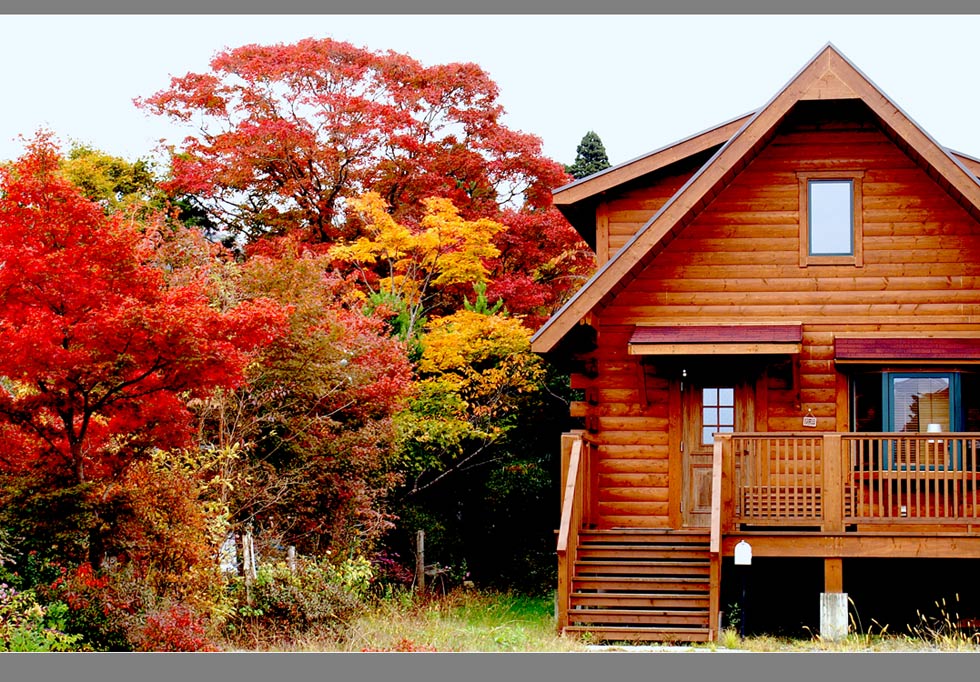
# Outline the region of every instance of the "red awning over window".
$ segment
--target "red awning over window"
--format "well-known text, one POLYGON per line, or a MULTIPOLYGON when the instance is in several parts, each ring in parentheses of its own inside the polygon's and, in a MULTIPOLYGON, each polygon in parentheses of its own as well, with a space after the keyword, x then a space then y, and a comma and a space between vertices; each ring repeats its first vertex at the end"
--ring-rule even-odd
POLYGON ((835 339, 835 359, 839 362, 865 362, 954 361, 980 362, 980 338, 903 337, 899 338, 845 337, 835 339))
POLYGON ((637 327, 631 336, 629 344, 630 353, 644 355, 692 354, 729 354, 798 353, 801 348, 803 332, 801 323, 781 325, 709 325, 637 327))

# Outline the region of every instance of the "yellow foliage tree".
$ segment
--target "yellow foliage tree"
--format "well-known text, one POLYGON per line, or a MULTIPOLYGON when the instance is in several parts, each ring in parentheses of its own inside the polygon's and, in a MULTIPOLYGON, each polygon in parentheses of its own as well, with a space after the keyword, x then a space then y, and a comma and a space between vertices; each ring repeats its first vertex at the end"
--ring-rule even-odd
POLYGON ((410 411, 402 414, 401 423, 405 453, 412 460, 405 463, 410 476, 408 495, 427 488, 454 472, 488 464, 493 460, 491 447, 515 426, 520 410, 543 386, 546 374, 541 359, 530 351, 529 332, 519 320, 502 315, 486 314, 471 310, 461 310, 430 323, 423 339, 423 351, 417 367, 419 378, 410 411))
POLYGON ((505 226, 489 219, 465 220, 449 199, 435 197, 424 200, 425 213, 418 228, 400 224, 389 214, 387 205, 378 193, 369 192, 349 202, 364 222, 367 234, 350 243, 336 245, 330 252, 331 257, 352 264, 359 270, 370 293, 374 296, 396 301, 404 307, 405 317, 402 333, 405 338, 412 338, 428 305, 434 288, 457 284, 477 284, 486 281, 488 270, 484 260, 499 256, 499 251, 492 240, 505 226))

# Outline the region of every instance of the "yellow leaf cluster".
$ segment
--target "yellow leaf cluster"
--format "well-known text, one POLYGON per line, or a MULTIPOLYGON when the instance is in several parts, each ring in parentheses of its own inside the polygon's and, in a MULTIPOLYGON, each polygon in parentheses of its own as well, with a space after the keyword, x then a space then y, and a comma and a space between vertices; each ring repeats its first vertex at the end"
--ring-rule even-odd
POLYGON ((376 192, 368 192, 350 201, 351 208, 360 214, 367 228, 367 234, 350 243, 338 245, 330 251, 332 257, 364 268, 378 266, 382 276, 379 285, 384 292, 397 295, 414 304, 424 299, 429 285, 445 285, 485 281, 488 272, 484 260, 500 255, 493 241, 494 236, 505 228, 502 224, 488 219, 465 220, 449 199, 431 198, 424 200, 425 213, 417 229, 399 223, 391 216, 383 199, 376 192))
POLYGON ((515 409, 520 400, 519 395, 537 391, 544 379, 544 371, 540 359, 530 351, 529 332, 518 320, 498 315, 485 315, 474 311, 462 310, 431 322, 423 342, 423 353, 419 363, 419 372, 449 385, 463 399, 470 416, 479 420, 497 418, 515 409))

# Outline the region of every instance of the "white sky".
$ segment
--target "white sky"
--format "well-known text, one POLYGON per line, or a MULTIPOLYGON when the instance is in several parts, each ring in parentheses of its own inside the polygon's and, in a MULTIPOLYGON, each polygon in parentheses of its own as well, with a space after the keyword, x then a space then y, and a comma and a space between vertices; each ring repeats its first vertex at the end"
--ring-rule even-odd
POLYGON ((222 49, 252 43, 290 43, 305 37, 331 37, 376 50, 393 49, 429 64, 470 61, 481 65, 499 85, 508 126, 542 137, 546 155, 569 164, 585 131, 595 130, 603 140, 612 163, 617 164, 764 105, 825 43, 831 42, 942 145, 980 157, 980 93, 973 71, 980 16, 591 16, 587 15, 441 16, 233 16, 0 16, 0 63, 4 64, 2 113, 0 117, 0 159, 15 158, 23 149, 16 137, 46 126, 65 144, 72 139, 129 159, 150 155, 160 138, 175 142, 190 131, 139 111, 131 101, 167 87, 171 76, 207 71, 209 58, 222 49))

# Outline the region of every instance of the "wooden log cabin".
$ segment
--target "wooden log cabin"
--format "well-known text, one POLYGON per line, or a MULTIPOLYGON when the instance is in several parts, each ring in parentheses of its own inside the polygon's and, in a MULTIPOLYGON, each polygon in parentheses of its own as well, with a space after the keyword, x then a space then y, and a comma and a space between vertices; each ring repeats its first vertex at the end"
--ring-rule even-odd
POLYGON ((835 48, 828 44, 760 110, 554 191, 556 205, 597 252, 598 272, 533 336, 532 349, 570 367, 572 385, 584 398, 570 407, 584 428, 563 437, 561 526, 558 535, 558 626, 566 632, 588 631, 605 640, 699 641, 718 635, 722 570, 740 542, 748 542, 753 557, 808 557, 823 562, 823 597, 838 598, 821 629, 838 634, 847 612, 844 561, 853 558, 980 558, 980 161, 940 146, 835 48))

